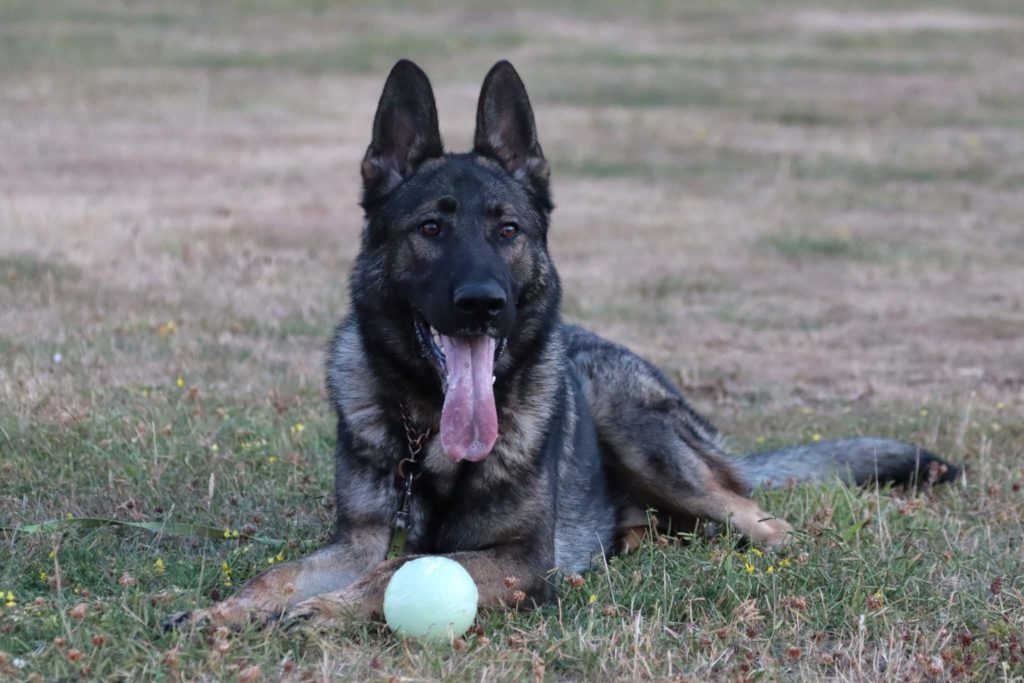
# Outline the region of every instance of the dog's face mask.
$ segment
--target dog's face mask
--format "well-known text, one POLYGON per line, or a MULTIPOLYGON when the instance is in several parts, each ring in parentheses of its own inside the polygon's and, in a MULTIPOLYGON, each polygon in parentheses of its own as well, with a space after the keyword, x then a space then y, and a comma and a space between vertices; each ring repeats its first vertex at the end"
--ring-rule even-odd
POLYGON ((502 356, 513 355, 524 342, 521 323, 535 314, 534 294, 539 281, 550 283, 554 272, 546 251, 547 220, 551 207, 547 185, 548 167, 538 144, 533 116, 524 86, 508 62, 497 63, 485 79, 478 108, 474 150, 466 154, 444 154, 438 130, 436 108, 428 78, 412 62, 402 61, 395 66, 387 80, 374 122, 374 134, 362 166, 367 223, 360 260, 374 259, 388 298, 398 302, 400 341, 414 344, 417 355, 435 372, 444 396, 439 434, 446 453, 455 460, 480 461, 490 453, 499 434, 495 393, 496 375, 513 363, 502 356))

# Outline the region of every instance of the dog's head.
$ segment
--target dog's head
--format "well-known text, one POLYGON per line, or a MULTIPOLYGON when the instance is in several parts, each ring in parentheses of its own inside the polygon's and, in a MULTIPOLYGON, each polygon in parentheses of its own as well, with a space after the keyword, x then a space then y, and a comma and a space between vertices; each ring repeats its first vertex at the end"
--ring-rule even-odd
POLYGON ((558 278, 547 251, 548 220, 552 207, 548 182, 549 168, 539 145, 534 118, 525 87, 512 65, 503 61, 495 65, 484 80, 478 106, 473 151, 462 154, 445 154, 439 132, 437 111, 429 79, 414 63, 404 60, 397 63, 386 81, 374 121, 372 139, 362 165, 366 220, 352 286, 353 303, 360 329, 374 354, 412 387, 427 389, 442 406, 440 435, 447 454, 455 460, 479 461, 489 454, 497 438, 496 392, 501 398, 506 378, 531 357, 556 320, 560 293, 558 278))

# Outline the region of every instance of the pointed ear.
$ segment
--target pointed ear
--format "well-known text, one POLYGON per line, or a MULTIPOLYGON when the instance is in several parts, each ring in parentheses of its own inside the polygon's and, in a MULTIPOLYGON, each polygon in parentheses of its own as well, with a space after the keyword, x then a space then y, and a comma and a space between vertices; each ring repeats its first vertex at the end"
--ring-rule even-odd
POLYGON ((443 156, 443 147, 439 131, 436 106, 431 86, 426 74, 412 62, 404 59, 397 62, 388 76, 374 119, 372 140, 362 163, 362 174, 364 185, 364 202, 380 197, 394 189, 402 180, 410 175, 426 160, 443 156))
POLYGON ((514 67, 507 61, 503 60, 494 65, 484 80, 478 105, 474 149, 477 153, 494 158, 515 177, 535 191, 546 195, 548 190, 549 168, 539 144, 534 116, 525 87, 514 67))

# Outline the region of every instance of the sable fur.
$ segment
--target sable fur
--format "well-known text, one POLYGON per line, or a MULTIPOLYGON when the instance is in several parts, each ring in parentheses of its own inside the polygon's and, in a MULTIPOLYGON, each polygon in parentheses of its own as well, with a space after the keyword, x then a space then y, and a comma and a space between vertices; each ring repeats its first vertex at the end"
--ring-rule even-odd
POLYGON ((585 572, 597 559, 635 546, 651 507, 678 530, 704 520, 730 523, 753 542, 782 547, 792 527, 759 508, 748 496, 750 488, 794 479, 910 482, 954 479, 957 468, 911 445, 882 439, 850 439, 739 457, 726 455, 716 430, 654 366, 623 347, 560 320, 561 285, 546 243, 552 204, 549 175, 525 86, 509 62, 498 62, 483 81, 472 153, 444 153, 430 81, 416 65, 404 60, 396 64, 384 86, 363 167, 365 223, 350 283, 351 313, 338 327, 327 353, 327 388, 337 417, 336 528, 332 543, 310 556, 271 567, 225 601, 196 613, 173 616, 169 622, 323 619, 379 613, 388 579, 405 560, 423 554, 445 554, 462 563, 478 584, 482 603, 550 600, 557 572, 585 572), (501 340, 493 374, 499 429, 494 449, 482 462, 452 461, 436 436, 425 447, 411 502, 406 558, 384 561, 391 525, 399 505, 398 461, 408 456, 402 404, 416 425, 436 432, 444 401, 444 381, 422 332, 430 327, 446 335, 489 335, 501 340), (506 303, 480 323, 453 304, 452 293, 467 282, 483 282, 506 303), (500 236, 508 223, 517 226, 513 238, 500 236), (438 234, 426 235, 424 222, 436 224, 438 234))

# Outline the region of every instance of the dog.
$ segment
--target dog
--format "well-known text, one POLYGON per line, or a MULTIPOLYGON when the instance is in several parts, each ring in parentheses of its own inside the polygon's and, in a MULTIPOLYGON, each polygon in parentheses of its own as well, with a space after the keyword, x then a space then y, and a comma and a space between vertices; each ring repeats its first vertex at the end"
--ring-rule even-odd
POLYGON ((431 84, 419 66, 402 59, 391 70, 376 112, 371 141, 362 164, 364 224, 350 283, 351 309, 329 344, 327 389, 338 418, 335 466, 336 531, 330 544, 306 557, 275 565, 215 606, 170 618, 170 624, 320 621, 380 615, 387 582, 404 562, 421 555, 444 555, 460 563, 477 583, 481 605, 549 602, 559 573, 583 573, 603 557, 632 548, 648 525, 648 509, 657 509, 659 522, 677 531, 703 520, 730 525, 752 543, 782 548, 793 527, 760 508, 748 495, 754 487, 800 480, 905 483, 951 481, 960 469, 915 445, 885 439, 844 439, 743 456, 728 456, 715 429, 656 367, 625 348, 561 320, 561 283, 546 244, 552 205, 549 175, 525 86, 510 62, 498 62, 485 77, 478 103, 474 147, 468 154, 444 152, 431 84))

